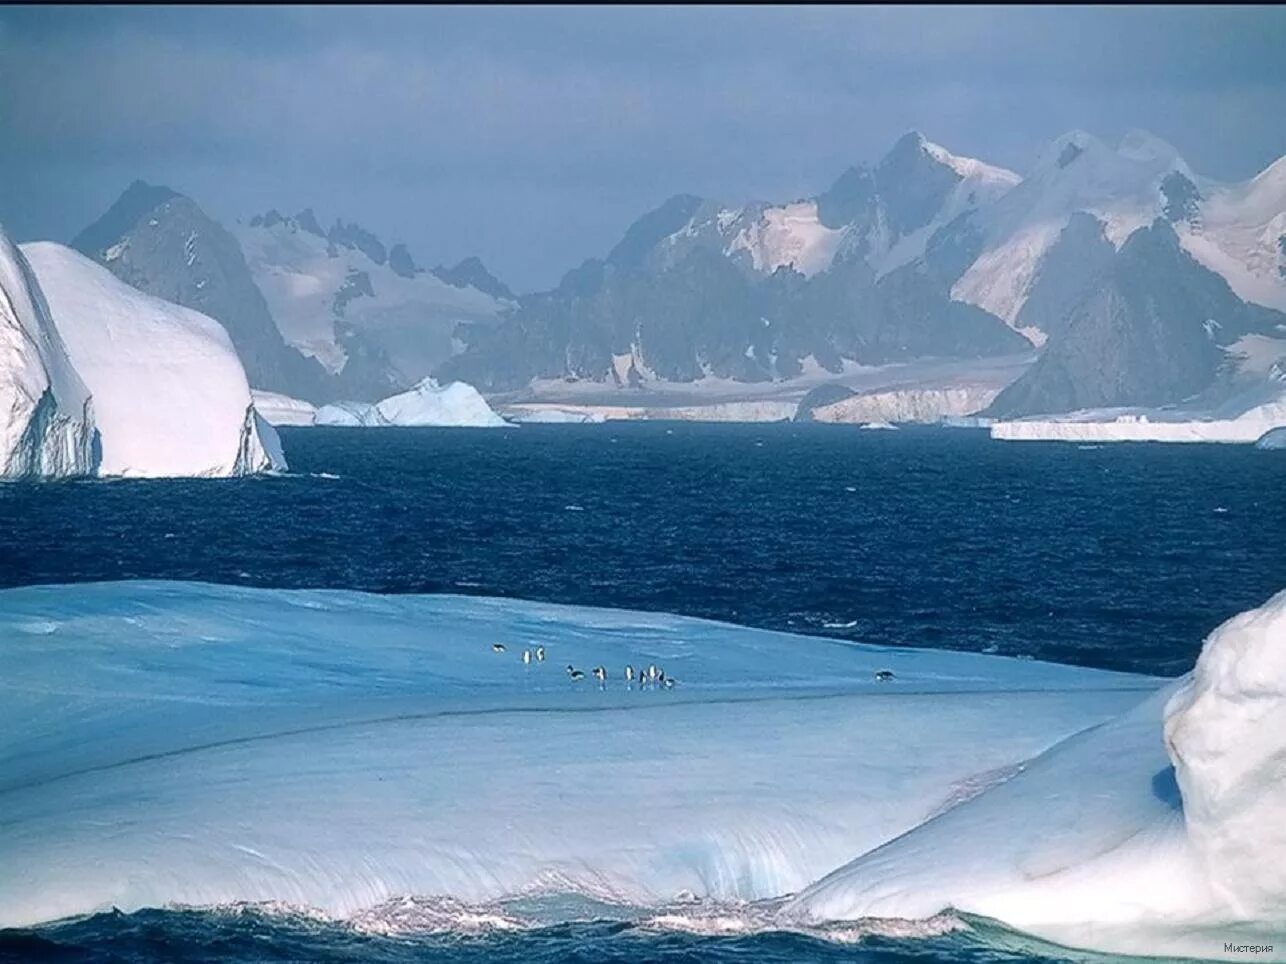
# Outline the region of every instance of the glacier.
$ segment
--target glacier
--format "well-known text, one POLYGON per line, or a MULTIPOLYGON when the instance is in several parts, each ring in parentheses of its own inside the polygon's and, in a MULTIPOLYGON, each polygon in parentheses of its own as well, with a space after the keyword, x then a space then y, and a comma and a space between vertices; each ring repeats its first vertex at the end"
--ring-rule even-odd
POLYGON ((470 903, 560 893, 627 906, 663 908, 676 901, 724 901, 783 927, 872 918, 933 920, 949 909, 994 918, 1046 939, 1100 950, 1220 956, 1225 939, 1256 944, 1280 924, 1286 902, 1280 824, 1286 592, 1213 632, 1192 675, 1172 680, 966 653, 900 649, 798 636, 660 614, 450 596, 380 596, 340 590, 270 590, 168 581, 11 588, 0 593, 0 643, 7 672, 0 724, 0 867, 0 924, 19 926, 107 909, 270 901, 353 920, 393 900, 440 897, 470 903), (678 684, 672 689, 626 685, 623 665, 660 665, 678 684), (607 684, 570 680, 566 665, 609 667, 607 684), (544 662, 520 658, 543 645, 544 662))
POLYGON ((443 386, 432 378, 425 378, 408 391, 393 395, 376 403, 338 402, 324 405, 316 410, 314 423, 318 425, 361 426, 373 427, 390 426, 499 427, 511 424, 494 412, 480 393, 472 386, 462 382, 451 382, 443 386))
POLYGON ((210 317, 137 291, 85 256, 54 242, 36 242, 20 247, 48 304, 48 314, 65 347, 66 357, 88 391, 98 434, 96 473, 102 476, 153 477, 241 475, 285 467, 273 429, 255 414, 246 375, 225 330, 210 317))

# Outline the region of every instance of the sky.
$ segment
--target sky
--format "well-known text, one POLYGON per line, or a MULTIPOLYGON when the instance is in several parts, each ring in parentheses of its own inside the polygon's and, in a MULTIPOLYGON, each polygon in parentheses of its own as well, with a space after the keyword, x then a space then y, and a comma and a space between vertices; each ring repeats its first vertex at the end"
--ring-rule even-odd
POLYGON ((225 224, 273 207, 289 213, 311 205, 323 221, 357 221, 389 242, 405 241, 420 264, 451 263, 475 254, 519 292, 549 287, 584 258, 604 255, 636 217, 678 192, 728 201, 796 199, 822 191, 850 164, 876 161, 900 135, 913 128, 954 151, 1022 171, 1048 140, 1077 127, 1113 142, 1135 127, 1169 140, 1199 173, 1229 181, 1249 177, 1286 152, 1286 9, 1270 7, 252 7, 0 7, 0 222, 18 240, 70 240, 138 177, 180 190, 225 224))

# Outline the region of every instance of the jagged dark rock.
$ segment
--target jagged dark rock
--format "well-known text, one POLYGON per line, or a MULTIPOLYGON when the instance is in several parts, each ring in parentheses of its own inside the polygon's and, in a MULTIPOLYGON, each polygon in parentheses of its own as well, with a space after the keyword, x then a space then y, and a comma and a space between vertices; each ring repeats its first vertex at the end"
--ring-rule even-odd
POLYGON ((324 401, 335 396, 333 380, 318 363, 285 343, 249 270, 236 239, 207 215, 192 200, 168 188, 135 181, 101 218, 81 232, 72 242, 73 247, 107 267, 120 279, 147 293, 207 314, 225 326, 253 387, 272 390, 315 401, 324 401))

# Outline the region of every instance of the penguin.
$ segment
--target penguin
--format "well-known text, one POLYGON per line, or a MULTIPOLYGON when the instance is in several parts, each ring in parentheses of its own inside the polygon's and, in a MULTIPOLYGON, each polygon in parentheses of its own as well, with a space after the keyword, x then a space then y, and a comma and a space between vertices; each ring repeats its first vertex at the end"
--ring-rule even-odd
POLYGON ((598 680, 601 686, 605 685, 606 679, 606 669, 601 666, 597 666, 592 671, 593 676, 598 680))
POLYGON ((545 650, 543 646, 537 646, 535 653, 535 657, 538 662, 543 662, 545 659, 545 650))
POLYGON ((665 689, 673 689, 676 684, 676 680, 667 677, 663 680, 662 684, 665 689))
POLYGON ((647 671, 649 681, 656 681, 658 672, 657 667, 653 664, 650 664, 647 671))
POLYGON ((493 643, 491 647, 492 651, 496 653, 501 653, 505 652, 506 648, 503 644, 499 643, 493 643))
POLYGON ((629 683, 634 681, 635 675, 634 669, 632 665, 627 665, 624 670, 625 680, 629 683))
POLYGON ((575 681, 583 680, 584 676, 583 672, 574 668, 571 664, 568 664, 566 670, 570 678, 575 681))
POLYGON ((893 672, 888 670, 881 670, 875 673, 874 678, 878 681, 885 682, 893 680, 895 677, 893 672))
POLYGON ((526 665, 530 664, 532 657, 531 651, 528 649, 524 649, 522 656, 522 660, 525 666, 526 665))
POLYGON ((667 680, 663 669, 658 669, 657 682, 663 686, 666 684, 667 680))

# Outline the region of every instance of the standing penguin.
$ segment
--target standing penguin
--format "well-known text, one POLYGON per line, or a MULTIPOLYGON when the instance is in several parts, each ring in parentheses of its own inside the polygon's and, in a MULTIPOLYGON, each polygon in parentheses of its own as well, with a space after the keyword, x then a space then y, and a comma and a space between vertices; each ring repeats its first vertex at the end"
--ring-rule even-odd
POLYGON ((625 680, 629 683, 633 683, 635 676, 635 672, 632 665, 627 665, 624 670, 625 680))
POLYGON ((545 659, 545 650, 543 646, 537 646, 535 653, 535 657, 538 662, 543 662, 545 659))
POLYGON ((592 673, 599 682, 600 688, 605 686, 606 676, 606 670, 602 665, 595 667, 592 671, 592 673))
POLYGON ((522 656, 522 660, 525 666, 526 665, 530 664, 532 657, 531 651, 528 649, 524 649, 522 656))

